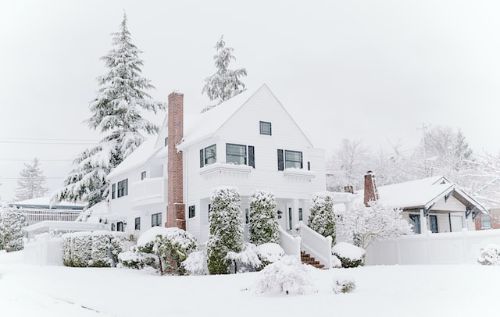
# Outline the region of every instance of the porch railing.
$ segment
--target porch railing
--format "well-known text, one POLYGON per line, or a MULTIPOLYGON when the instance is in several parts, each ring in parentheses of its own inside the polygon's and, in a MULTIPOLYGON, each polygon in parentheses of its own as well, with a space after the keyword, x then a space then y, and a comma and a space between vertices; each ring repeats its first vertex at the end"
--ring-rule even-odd
POLYGON ((303 250, 311 255, 328 269, 332 267, 332 237, 325 237, 310 228, 306 225, 301 222, 299 223, 301 242, 301 246, 303 250))
POLYGON ((280 244, 283 249, 287 255, 293 256, 296 257, 300 262, 301 256, 301 238, 299 237, 295 237, 288 233, 280 226, 279 228, 280 238, 280 244))

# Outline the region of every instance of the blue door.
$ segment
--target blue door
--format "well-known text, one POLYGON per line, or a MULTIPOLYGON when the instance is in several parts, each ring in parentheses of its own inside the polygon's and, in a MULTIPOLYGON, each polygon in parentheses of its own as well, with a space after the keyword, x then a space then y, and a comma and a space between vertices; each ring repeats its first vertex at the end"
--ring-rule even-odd
POLYGON ((430 224, 430 228, 432 233, 438 233, 438 228, 437 215, 430 215, 429 218, 430 224))

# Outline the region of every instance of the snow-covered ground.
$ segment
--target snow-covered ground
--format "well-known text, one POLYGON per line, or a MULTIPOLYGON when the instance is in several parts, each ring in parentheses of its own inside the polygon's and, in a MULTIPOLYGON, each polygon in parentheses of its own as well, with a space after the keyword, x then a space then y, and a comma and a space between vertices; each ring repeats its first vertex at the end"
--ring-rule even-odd
POLYGON ((495 304, 500 293, 500 267, 473 265, 407 266, 375 266, 352 269, 337 269, 326 271, 310 269, 319 292, 310 295, 294 296, 268 296, 256 295, 250 290, 259 273, 254 273, 220 276, 162 277, 138 271, 123 269, 85 269, 50 266, 30 266, 22 263, 22 252, 8 254, 0 253, 0 316, 149 316, 189 317, 194 316, 288 316, 398 316, 493 316, 499 314, 495 304), (332 287, 334 277, 354 277, 358 287, 352 294, 333 294, 332 287))

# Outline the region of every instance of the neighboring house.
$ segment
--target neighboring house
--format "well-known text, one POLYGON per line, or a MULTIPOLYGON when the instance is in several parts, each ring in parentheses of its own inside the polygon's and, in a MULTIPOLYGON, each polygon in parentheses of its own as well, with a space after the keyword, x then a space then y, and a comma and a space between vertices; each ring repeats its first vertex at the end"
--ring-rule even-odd
POLYGON ((482 214, 477 217, 475 222, 476 230, 477 230, 500 229, 500 208, 496 207, 497 208, 491 208, 488 210, 488 214, 482 214))
POLYGON ((363 203, 367 204, 370 201, 377 201, 385 206, 402 209, 404 217, 413 224, 414 233, 432 232, 432 233, 455 232, 465 230, 476 230, 474 219, 481 214, 487 215, 487 209, 452 182, 442 176, 438 176, 400 183, 377 187, 374 175, 369 171, 365 176, 364 189, 358 195, 358 202, 363 198, 363 203))
POLYGON ((257 190, 270 191, 277 197, 279 221, 282 228, 290 230, 302 220, 307 220, 312 194, 326 190, 324 151, 314 147, 300 127, 265 84, 254 93, 244 92, 206 112, 184 116, 183 94, 170 93, 167 117, 158 135, 146 141, 109 174, 110 192, 108 199, 108 216, 101 215, 98 221, 106 223, 114 230, 136 233, 146 230, 153 226, 175 226, 188 229, 202 244, 208 237, 210 197, 216 187, 225 186, 236 187, 241 197, 242 220, 248 224, 249 198, 257 190))
POLYGON ((69 202, 52 202, 51 197, 47 196, 17 202, 9 203, 8 206, 25 215, 27 219, 28 225, 30 225, 44 221, 75 221, 85 206, 84 204, 73 203, 69 202))

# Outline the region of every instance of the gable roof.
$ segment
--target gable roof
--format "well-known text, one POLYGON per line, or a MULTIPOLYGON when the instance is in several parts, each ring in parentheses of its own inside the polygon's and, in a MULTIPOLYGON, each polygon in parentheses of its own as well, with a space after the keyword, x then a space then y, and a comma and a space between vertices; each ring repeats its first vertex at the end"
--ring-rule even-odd
POLYGON ((465 192, 443 176, 436 176, 427 178, 411 181, 378 187, 379 198, 379 202, 387 206, 400 208, 404 209, 423 208, 427 209, 432 207, 434 203, 446 196, 451 194, 463 204, 472 209, 476 209, 482 212, 486 212, 486 208, 465 192))
MULTIPOLYGON (((268 93, 273 99, 284 111, 289 117, 310 145, 312 147, 311 141, 266 84, 264 84, 252 93, 247 90, 207 111, 200 113, 192 114, 185 112, 184 123, 184 136, 181 143, 176 146, 180 150, 212 136, 242 108, 257 95, 261 93, 268 93)), ((114 177, 122 174, 145 163, 153 157, 161 154, 162 157, 166 155, 164 148, 163 137, 167 136, 167 115, 166 115, 159 134, 149 138, 131 154, 108 175, 108 177, 114 177)))
POLYGON ((83 210, 86 205, 83 203, 79 203, 64 201, 59 202, 52 200, 52 196, 44 196, 42 197, 34 198, 16 202, 13 202, 8 205, 19 208, 28 208, 36 209, 34 208, 47 209, 66 209, 83 210))

